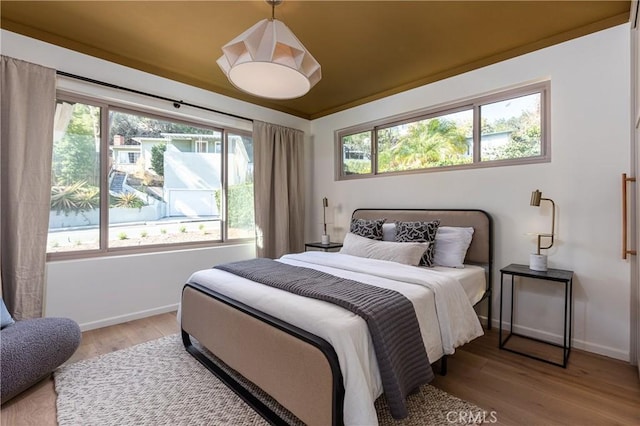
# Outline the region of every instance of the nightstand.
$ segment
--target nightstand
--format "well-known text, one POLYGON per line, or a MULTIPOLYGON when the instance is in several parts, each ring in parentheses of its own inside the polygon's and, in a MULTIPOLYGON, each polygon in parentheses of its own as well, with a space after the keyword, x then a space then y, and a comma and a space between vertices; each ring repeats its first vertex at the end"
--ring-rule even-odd
POLYGON ((548 271, 533 271, 526 265, 512 264, 501 269, 499 331, 499 348, 535 359, 566 368, 567 363, 571 348, 571 333, 573 309, 572 308, 572 293, 573 271, 556 269, 548 269, 548 271), (515 289, 514 280, 515 276, 561 283, 564 287, 564 326, 563 343, 562 345, 513 332, 514 298, 515 289), (553 361, 515 349, 506 347, 506 345, 512 336, 518 336, 518 337, 557 347, 562 349, 562 362, 560 363, 553 361), (511 310, 508 333, 503 341, 503 298, 504 276, 511 275, 511 310))
POLYGON ((318 249, 327 252, 342 248, 343 244, 341 243, 331 242, 327 244, 323 244, 320 242, 311 242, 309 243, 305 243, 305 251, 306 251, 310 248, 314 249, 318 249))

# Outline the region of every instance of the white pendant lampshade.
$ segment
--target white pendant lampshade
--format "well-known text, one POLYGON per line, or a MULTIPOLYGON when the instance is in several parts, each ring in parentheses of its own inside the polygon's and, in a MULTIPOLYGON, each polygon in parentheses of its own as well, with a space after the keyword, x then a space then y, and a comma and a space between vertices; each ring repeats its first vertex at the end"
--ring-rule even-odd
POLYGON ((256 96, 273 99, 292 99, 305 95, 321 78, 321 66, 289 29, 282 22, 273 18, 262 20, 222 47, 223 55, 216 61, 233 85, 243 91, 256 96))

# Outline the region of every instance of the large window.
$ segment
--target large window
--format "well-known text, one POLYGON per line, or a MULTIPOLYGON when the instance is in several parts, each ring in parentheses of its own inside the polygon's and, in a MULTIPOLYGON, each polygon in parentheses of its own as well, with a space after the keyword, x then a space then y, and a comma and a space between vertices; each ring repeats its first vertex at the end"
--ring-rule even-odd
POLYGON ((250 134, 233 129, 219 128, 196 122, 189 122, 126 109, 92 100, 59 95, 54 128, 51 208, 48 241, 48 253, 61 257, 145 248, 149 250, 178 245, 195 245, 254 237, 253 182, 253 146, 250 134))
POLYGON ((336 132, 338 179, 345 179, 378 175, 458 168, 480 167, 549 161, 548 110, 549 83, 545 82, 449 105, 432 110, 422 111, 342 130, 336 132))

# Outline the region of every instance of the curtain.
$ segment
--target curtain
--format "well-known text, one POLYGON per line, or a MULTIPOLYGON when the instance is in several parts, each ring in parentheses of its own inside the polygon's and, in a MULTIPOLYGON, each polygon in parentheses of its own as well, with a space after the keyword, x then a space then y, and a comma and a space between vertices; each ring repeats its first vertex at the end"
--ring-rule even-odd
POLYGON ((56 75, 55 70, 8 57, 1 56, 0 70, 0 255, 2 294, 8 308, 16 320, 43 316, 43 304, 47 238, 50 203, 52 148, 56 90, 56 75))
POLYGON ((254 120, 253 129, 254 157, 254 191, 257 243, 257 257, 277 258, 285 254, 302 251, 304 247, 304 179, 302 168, 304 159, 303 131, 296 130, 254 120))

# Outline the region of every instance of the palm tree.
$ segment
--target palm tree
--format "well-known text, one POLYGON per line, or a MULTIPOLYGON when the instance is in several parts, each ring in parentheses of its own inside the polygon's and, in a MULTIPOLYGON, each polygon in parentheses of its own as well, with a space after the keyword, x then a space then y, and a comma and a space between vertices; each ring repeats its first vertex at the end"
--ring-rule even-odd
POLYGON ((468 163, 472 159, 466 156, 468 149, 467 138, 462 128, 452 121, 440 118, 434 118, 411 123, 407 126, 405 132, 401 134, 399 126, 380 130, 378 134, 379 162, 379 171, 391 171, 412 170, 445 165, 468 163))

